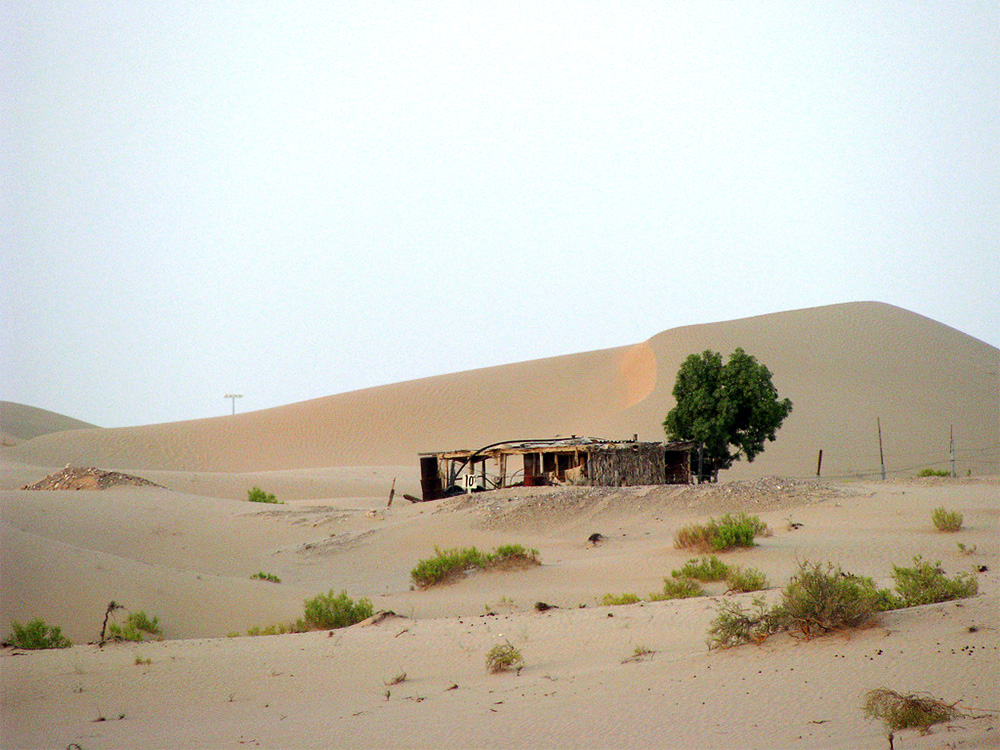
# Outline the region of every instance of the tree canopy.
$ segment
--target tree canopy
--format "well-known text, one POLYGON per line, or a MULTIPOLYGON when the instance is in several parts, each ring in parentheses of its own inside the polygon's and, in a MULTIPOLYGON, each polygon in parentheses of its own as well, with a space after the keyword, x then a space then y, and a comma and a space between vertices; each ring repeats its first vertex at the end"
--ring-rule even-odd
POLYGON ((673 390, 677 405, 667 414, 664 427, 669 440, 695 441, 704 445, 704 462, 701 479, 709 476, 715 480, 719 470, 727 469, 743 456, 750 463, 763 451, 765 441, 774 441, 779 428, 792 409, 792 402, 787 398, 780 400, 769 369, 738 347, 725 364, 720 353, 709 350, 688 356, 679 370, 673 390))

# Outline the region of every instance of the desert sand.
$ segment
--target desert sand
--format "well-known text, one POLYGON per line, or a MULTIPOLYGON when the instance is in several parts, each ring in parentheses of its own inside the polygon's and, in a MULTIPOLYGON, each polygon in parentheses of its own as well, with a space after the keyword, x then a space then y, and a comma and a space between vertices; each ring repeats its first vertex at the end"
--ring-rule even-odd
POLYGON ((9 622, 43 618, 79 644, 61 651, 0 651, 0 743, 3 747, 162 748, 276 747, 714 747, 887 748, 885 728, 860 710, 866 691, 882 686, 954 701, 965 715, 922 736, 912 729, 896 734, 895 748, 1000 747, 1000 488, 996 349, 938 324, 886 305, 839 306, 665 332, 640 345, 389 386, 229 418, 105 430, 19 413, 58 431, 32 436, 5 415, 4 435, 19 436, 0 455, 0 636, 9 635, 9 622), (676 367, 687 352, 741 346, 766 363, 797 409, 762 457, 709 487, 519 488, 416 504, 387 497, 394 477, 398 492, 419 492, 416 451, 482 445, 494 438, 589 434, 657 439, 676 367), (651 593, 692 554, 673 548, 673 535, 682 525, 740 509, 759 515, 773 531, 752 549, 726 553, 723 560, 766 572, 772 600, 802 561, 828 561, 889 587, 893 565, 908 565, 918 553, 952 574, 975 571, 980 592, 973 598, 887 612, 875 627, 806 640, 780 633, 757 645, 709 651, 705 636, 721 600, 751 601, 711 583, 707 597, 609 607, 598 604, 604 593, 651 593), (522 570, 475 572, 452 584, 416 591, 408 572, 437 548, 512 543, 538 548, 542 565, 522 570), (375 624, 299 634, 246 637, 249 628, 296 620, 306 599, 332 588, 396 614, 375 624), (134 473, 163 486, 85 491, 21 490, 69 463, 134 473), (94 646, 111 600, 160 618, 164 641, 94 646), (870 427, 877 413, 898 437, 887 456, 890 479, 874 478, 870 427), (484 663, 489 647, 510 641, 522 652, 526 666, 516 673, 489 674, 484 663), (959 437, 958 478, 913 479, 919 466, 943 466, 951 424, 959 437), (941 505, 964 514, 964 529, 951 535, 935 531, 930 512, 941 505), (248 504, 245 492, 256 484, 276 494, 283 505, 248 504), (822 446, 830 476, 815 478, 815 450, 822 446), (281 584, 250 579, 257 571, 275 574, 281 584), (595 546, 586 541, 596 531, 606 540, 595 546))

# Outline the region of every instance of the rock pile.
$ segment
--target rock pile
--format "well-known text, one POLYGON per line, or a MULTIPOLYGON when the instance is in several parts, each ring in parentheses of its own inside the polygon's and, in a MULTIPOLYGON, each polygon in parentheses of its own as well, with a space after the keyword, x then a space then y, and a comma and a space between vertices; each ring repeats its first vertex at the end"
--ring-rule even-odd
POLYGON ((104 470, 91 467, 67 467, 56 473, 48 476, 36 483, 22 487, 23 490, 101 490, 120 485, 148 486, 161 487, 155 483, 145 479, 124 473, 104 470))

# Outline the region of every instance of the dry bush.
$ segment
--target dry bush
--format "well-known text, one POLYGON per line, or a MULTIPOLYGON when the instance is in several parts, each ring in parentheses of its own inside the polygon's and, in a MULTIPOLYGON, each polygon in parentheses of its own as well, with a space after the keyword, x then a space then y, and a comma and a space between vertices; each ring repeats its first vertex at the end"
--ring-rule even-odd
POLYGON ((886 688, 878 688, 867 693, 863 707, 866 717, 881 719, 887 728, 890 750, 893 746, 893 732, 915 727, 925 733, 933 724, 949 721, 961 715, 954 704, 947 704, 928 695, 901 694, 886 688))
POLYGON ((497 673, 514 669, 518 669, 524 666, 523 659, 518 649, 508 642, 504 644, 499 644, 495 646, 487 653, 486 664, 488 671, 492 673, 497 673))

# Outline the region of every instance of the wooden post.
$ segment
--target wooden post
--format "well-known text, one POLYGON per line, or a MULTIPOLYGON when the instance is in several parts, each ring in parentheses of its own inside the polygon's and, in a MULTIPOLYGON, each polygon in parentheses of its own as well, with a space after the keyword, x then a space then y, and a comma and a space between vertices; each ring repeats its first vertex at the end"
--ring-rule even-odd
POLYGON ((395 491, 395 487, 396 479, 394 476, 392 484, 389 495, 387 507, 391 507, 393 502, 395 491))
POLYGON ((697 482, 700 484, 703 480, 703 468, 704 448, 704 444, 700 442, 698 452, 698 467, 697 474, 698 472, 697 482))
POLYGON ((823 450, 821 448, 818 453, 818 457, 816 475, 818 479, 821 475, 821 470, 823 454, 823 450))
POLYGON ((880 418, 877 417, 878 436, 879 444, 880 455, 881 471, 881 475, 883 482, 886 478, 886 471, 885 467, 882 440, 882 435, 880 423, 880 418))
POLYGON ((954 428, 952 424, 950 434, 950 457, 951 473, 951 477, 956 477, 955 462, 954 428))

